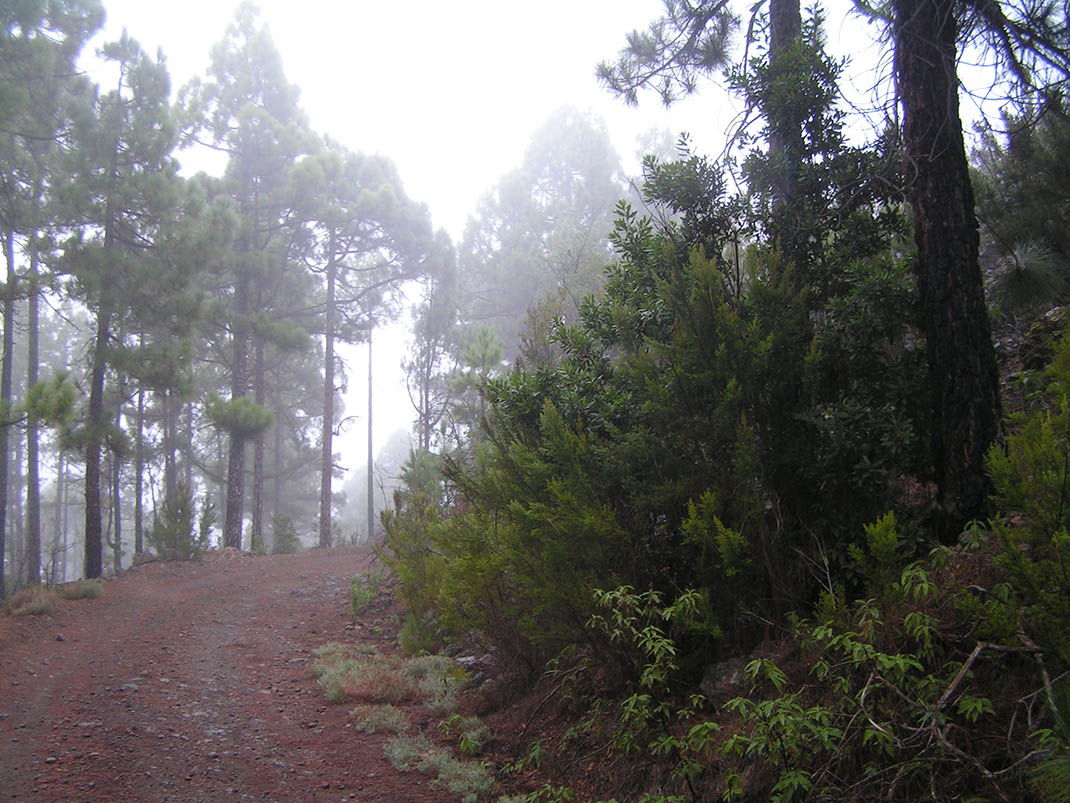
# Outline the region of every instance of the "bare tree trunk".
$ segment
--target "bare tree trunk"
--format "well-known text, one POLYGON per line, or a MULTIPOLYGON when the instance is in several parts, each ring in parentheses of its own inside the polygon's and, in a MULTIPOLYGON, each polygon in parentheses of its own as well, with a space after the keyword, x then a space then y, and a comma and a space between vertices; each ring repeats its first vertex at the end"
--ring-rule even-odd
POLYGON ((56 512, 54 525, 53 542, 59 549, 53 567, 53 584, 66 582, 66 534, 64 530, 64 501, 63 496, 65 488, 65 463, 63 451, 59 450, 57 457, 56 482, 55 496, 56 504, 56 512))
MULTIPOLYGON (((224 546, 241 550, 242 536, 244 496, 246 436, 240 431, 232 430, 229 434, 228 457, 226 477, 226 498, 224 532, 224 546)), ((231 401, 245 395, 248 389, 248 322, 243 320, 248 310, 247 296, 248 291, 246 278, 238 278, 235 290, 234 317, 232 337, 232 372, 231 401)))
POLYGON ((144 550, 143 503, 144 455, 144 424, 145 408, 144 404, 145 390, 139 385, 137 395, 136 424, 135 467, 134 489, 135 493, 134 506, 134 546, 135 554, 141 554, 144 550))
MULTIPOLYGON (((251 527, 251 549, 255 552, 264 551, 263 528, 264 445, 264 430, 259 430, 254 438, 253 503, 251 527)), ((262 336, 258 336, 255 348, 254 400, 258 406, 264 406, 265 388, 264 344, 262 336)))
POLYGON ((4 235, 3 245, 7 269, 7 285, 2 304, 3 330, 2 366, 0 366, 0 416, 4 416, 0 423, 0 601, 6 598, 4 562, 6 556, 7 512, 10 454, 9 447, 9 437, 11 426, 6 419, 12 401, 13 347, 16 281, 14 262, 14 233, 8 230, 4 235))
POLYGON ((942 538, 955 539, 967 521, 985 516, 988 486, 984 465, 987 450, 1000 434, 1000 406, 998 376, 979 262, 979 238, 958 105, 955 0, 894 0, 895 67, 903 113, 903 133, 915 220, 915 237, 918 249, 917 272, 922 322, 926 342, 932 410, 932 454, 944 521, 938 523, 942 538))
MULTIPOLYGON (((121 493, 121 457, 118 451, 113 449, 111 453, 111 459, 112 513, 114 521, 113 533, 114 539, 110 544, 113 551, 113 568, 116 576, 120 575, 122 568, 122 516, 121 493)), ((122 392, 120 394, 115 416, 115 431, 120 431, 122 414, 122 392)))
POLYGON ((97 327, 90 374, 90 394, 88 412, 88 435, 85 453, 85 493, 84 574, 85 578, 96 578, 102 576, 103 562, 102 506, 101 491, 101 456, 103 433, 107 425, 103 402, 107 344, 110 334, 111 311, 107 303, 102 301, 97 316, 97 327))
MULTIPOLYGON (((41 572, 40 558, 41 550, 39 453, 39 431, 37 422, 31 418, 27 423, 26 437, 27 447, 27 495, 26 540, 28 557, 27 571, 29 583, 39 583, 41 572)), ((39 375, 39 302, 37 283, 37 269, 38 257, 36 243, 36 232, 31 239, 29 265, 30 283, 28 301, 27 390, 37 383, 39 375)))
POLYGON ((335 238, 332 228, 329 244, 330 251, 327 269, 327 291, 325 333, 325 351, 323 397, 323 415, 321 453, 321 479, 319 521, 319 547, 324 548, 331 547, 331 523, 332 501, 334 406, 336 391, 334 375, 335 361, 335 285, 336 281, 335 238))
POLYGON ((375 536, 374 489, 373 428, 373 407, 372 346, 372 330, 369 328, 368 341, 368 409, 367 438, 368 442, 367 461, 367 526, 368 540, 372 541, 375 536))

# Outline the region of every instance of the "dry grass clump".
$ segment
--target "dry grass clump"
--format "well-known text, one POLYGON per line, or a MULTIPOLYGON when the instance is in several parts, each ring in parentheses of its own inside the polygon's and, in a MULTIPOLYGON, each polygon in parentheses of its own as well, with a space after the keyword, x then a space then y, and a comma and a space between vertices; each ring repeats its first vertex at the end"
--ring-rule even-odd
POLYGON ((54 612, 58 604, 59 598, 55 591, 44 586, 36 585, 23 588, 16 592, 6 603, 6 607, 11 615, 16 616, 50 614, 54 612))
POLYGON ((474 803, 493 794, 496 785, 489 765, 479 762, 461 760, 453 756, 449 750, 434 746, 424 734, 413 737, 399 737, 389 740, 384 746, 384 753, 395 769, 403 772, 415 769, 434 778, 433 785, 446 789, 452 793, 461 796, 463 803, 474 803))
POLYGON ((102 593, 102 582, 98 579, 87 579, 59 586, 57 589, 59 594, 66 600, 94 599, 100 597, 102 593))
POLYGON ((413 682, 402 673, 398 661, 380 654, 332 642, 314 651, 316 658, 313 664, 313 669, 328 700, 332 702, 360 702, 370 704, 396 704, 414 698, 416 691, 413 682))
POLYGON ((357 730, 371 734, 382 732, 396 734, 402 734, 408 732, 412 726, 408 716, 402 710, 391 704, 376 704, 374 705, 358 705, 349 712, 354 721, 354 725, 357 730))

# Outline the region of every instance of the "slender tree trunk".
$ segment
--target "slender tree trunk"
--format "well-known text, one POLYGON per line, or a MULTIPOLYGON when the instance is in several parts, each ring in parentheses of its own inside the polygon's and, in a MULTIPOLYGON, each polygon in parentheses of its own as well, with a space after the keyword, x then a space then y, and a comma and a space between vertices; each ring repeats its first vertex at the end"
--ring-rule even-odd
MULTIPOLYGON (((776 194, 777 204, 783 212, 789 214, 796 195, 800 155, 797 150, 796 142, 801 139, 802 121, 789 111, 782 119, 770 119, 770 150, 774 160, 780 164, 776 194)), ((775 71, 777 59, 781 58, 801 34, 800 0, 770 0, 770 32, 769 53, 770 65, 775 71)))
MULTIPOLYGON (((251 549, 256 552, 264 551, 263 523, 264 449, 265 431, 261 430, 256 433, 254 441, 253 502, 251 529, 251 549)), ((255 349, 254 401, 260 406, 264 406, 265 394, 264 340, 262 336, 258 334, 255 349)))
POLYGON ((163 411, 163 441, 162 446, 164 462, 164 499, 173 498, 177 487, 177 470, 174 443, 175 433, 175 417, 173 393, 166 389, 158 392, 163 411))
POLYGON ((185 481, 189 487, 193 488, 193 467, 194 463, 193 459, 194 449, 194 412, 192 400, 185 405, 186 413, 186 420, 184 433, 183 450, 183 466, 185 473, 185 481))
MULTIPOLYGON (((242 545, 242 531, 244 495, 246 436, 241 431, 230 431, 229 436, 226 481, 226 497, 224 535, 224 546, 241 550, 242 545)), ((232 401, 245 395, 248 389, 248 343, 249 339, 248 324, 244 319, 248 309, 247 297, 248 293, 246 278, 238 278, 235 290, 234 317, 232 340, 232 376, 231 397, 232 401)))
POLYGON ((12 398, 14 314, 15 310, 16 277, 14 262, 14 233, 8 230, 4 235, 3 245, 7 271, 7 281, 2 304, 3 330, 2 366, 0 366, 0 414, 3 418, 0 422, 0 600, 6 599, 5 576, 7 508, 10 458, 9 441, 11 426, 7 420, 12 398))
POLYGON ((375 534, 374 488, 373 427, 373 408, 372 349, 372 330, 369 328, 368 341, 368 409, 367 438, 368 442, 367 461, 367 522, 368 540, 373 541, 375 534))
POLYGON ((63 451, 59 450, 57 457, 55 501, 56 509, 53 538, 53 542, 57 547, 53 570, 53 583, 62 583, 66 581, 66 539, 63 527, 63 519, 64 501, 63 496, 65 484, 64 479, 65 468, 63 451))
POLYGON ((139 385, 137 395, 135 462, 135 471, 134 526, 135 554, 140 555, 144 549, 143 502, 144 454, 144 419, 145 413, 144 404, 145 390, 139 385))
MULTIPOLYGON (((274 473, 272 484, 272 496, 270 513, 272 518, 281 512, 281 492, 283 472, 283 444, 282 429, 277 420, 274 430, 273 467, 274 473)), ((273 552, 275 546, 274 531, 270 548, 273 552)))
MULTIPOLYGON (((116 576, 120 575, 122 568, 121 562, 122 552, 122 516, 121 493, 121 459, 118 450, 110 451, 112 474, 111 480, 112 490, 112 512, 114 520, 114 527, 113 531, 114 539, 111 545, 113 552, 113 566, 116 576)), ((120 394, 115 416, 115 432, 120 431, 122 414, 122 392, 120 394)))
POLYGON ((20 583, 27 583, 27 577, 26 568, 27 564, 23 501, 23 494, 25 486, 25 477, 23 471, 25 452, 23 439, 16 437, 15 442, 15 455, 10 469, 9 480, 10 490, 8 499, 10 520, 14 528, 13 536, 16 548, 17 562, 17 569, 15 575, 20 583))
POLYGON ((331 547, 331 523, 332 501, 334 404, 336 392, 334 375, 335 361, 335 286, 336 282, 335 237, 332 228, 329 245, 330 252, 327 269, 327 296, 325 330, 325 352, 323 398, 323 416, 321 454, 321 479, 319 521, 319 547, 324 548, 331 547))
POLYGON ((926 339, 929 384, 932 406, 932 453, 944 520, 937 525, 944 539, 954 539, 968 520, 985 516, 988 486, 984 468, 985 454, 1000 433, 1000 406, 998 376, 978 256, 979 238, 959 112, 956 67, 956 25, 954 0, 894 0, 897 83, 903 110, 903 132, 915 219, 915 235, 918 251, 917 270, 922 326, 926 339))
POLYGON ((85 492, 84 577, 97 578, 102 575, 103 567, 102 501, 101 490, 101 457, 103 434, 107 426, 104 409, 104 385, 107 345, 110 334, 111 309, 108 303, 102 300, 97 315, 97 326, 90 375, 90 393, 88 411, 87 442, 85 453, 85 492))
MULTIPOLYGON (((27 566, 28 579, 30 583, 39 583, 41 574, 41 537, 39 459, 39 430, 37 422, 31 418, 27 423, 26 437, 27 447, 27 497, 26 538, 28 559, 27 566)), ((37 284, 38 257, 36 243, 36 233, 31 237, 29 267, 30 283, 28 290, 28 339, 27 362, 27 390, 37 383, 39 375, 39 300, 37 284)))

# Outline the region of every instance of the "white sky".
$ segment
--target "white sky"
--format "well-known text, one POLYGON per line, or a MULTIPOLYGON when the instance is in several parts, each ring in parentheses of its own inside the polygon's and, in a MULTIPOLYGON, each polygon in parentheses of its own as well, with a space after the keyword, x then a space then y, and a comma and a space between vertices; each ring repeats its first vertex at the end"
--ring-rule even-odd
MULTIPOLYGON (((314 129, 358 151, 384 154, 395 160, 409 196, 430 205, 434 227, 447 229, 456 241, 480 197, 507 172, 519 166, 532 134, 558 106, 569 104, 603 117, 627 171, 636 171, 635 137, 654 128, 690 132, 696 152, 717 154, 723 146, 722 134, 736 114, 725 95, 711 85, 667 112, 654 95, 642 97, 638 108, 627 107, 599 86, 593 75, 597 61, 615 58, 630 30, 644 27, 662 11, 662 0, 542 0, 536 3, 513 0, 261 0, 259 6, 281 55, 288 80, 301 88, 301 103, 314 129)), ((221 40, 239 0, 103 0, 108 13, 106 39, 115 39, 124 27, 150 52, 163 48, 175 89, 206 70, 210 46, 221 40)), ((413 417, 398 364, 408 336, 401 325, 376 334, 376 448, 413 417)), ((365 461, 366 355, 352 362, 346 414, 358 416, 344 440, 342 462, 354 467, 365 461)), ((865 52, 871 34, 856 22, 844 24, 846 0, 836 0, 827 19, 831 50, 844 54, 865 52)))

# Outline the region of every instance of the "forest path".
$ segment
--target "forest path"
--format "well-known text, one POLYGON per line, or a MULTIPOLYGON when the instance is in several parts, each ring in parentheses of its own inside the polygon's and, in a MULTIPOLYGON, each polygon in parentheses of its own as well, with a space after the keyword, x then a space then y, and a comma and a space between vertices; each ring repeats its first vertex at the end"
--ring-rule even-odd
POLYGON ((288 555, 257 557, 213 553, 206 563, 151 563, 106 582, 100 599, 63 603, 52 616, 0 617, 0 800, 173 801, 255 800, 260 801, 439 801, 453 799, 417 775, 399 775, 383 757, 381 737, 357 733, 347 722, 347 706, 328 706, 312 675, 312 650, 331 640, 372 640, 388 650, 392 637, 351 623, 346 595, 352 576, 368 570, 375 558, 369 548, 345 548, 288 555))

